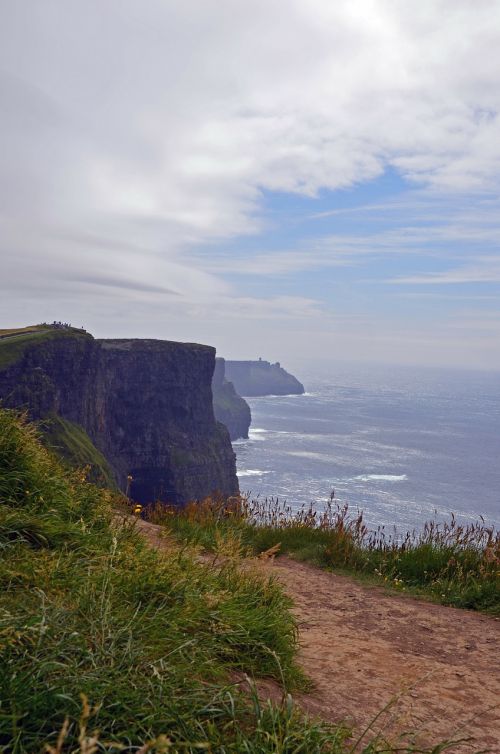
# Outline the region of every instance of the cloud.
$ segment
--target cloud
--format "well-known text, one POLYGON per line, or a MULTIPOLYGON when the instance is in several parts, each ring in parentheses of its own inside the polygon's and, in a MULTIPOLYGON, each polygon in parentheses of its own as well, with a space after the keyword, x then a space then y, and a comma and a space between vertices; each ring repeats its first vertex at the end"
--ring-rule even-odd
POLYGON ((13 131, 7 132, 11 145, 26 148, 29 135, 36 161, 17 166, 52 187, 89 188, 89 195, 77 195, 85 208, 167 219, 186 233, 221 235, 250 228, 260 187, 313 194, 322 187, 348 186, 375 176, 391 163, 417 181, 461 189, 498 181, 500 96, 495 72, 500 66, 500 52, 494 32, 500 13, 496 2, 484 2, 473 8, 451 2, 425 2, 412 10, 384 0, 334 3, 324 0, 269 3, 257 0, 250 6, 207 0, 202 6, 197 2, 150 3, 140 12, 131 0, 102 4, 95 0, 71 6, 54 0, 34 10, 28 3, 3 4, 2 68, 13 131))
POLYGON ((87 275, 89 276, 79 275, 79 283, 87 283, 92 286, 102 286, 121 289, 129 291, 137 291, 149 293, 156 293, 172 295, 178 295, 176 291, 161 286, 157 286, 149 284, 145 284, 131 280, 124 279, 119 277, 100 275, 87 275))
MULTIPOLYGON (((482 203, 485 191, 498 203, 500 169, 500 6, 493 0, 477 3, 425 0, 410 5, 384 0, 282 0, 233 3, 228 0, 153 0, 143 5, 132 0, 19 2, 0 2, 0 218, 3 313, 11 311, 14 297, 26 315, 37 318, 41 300, 99 313, 101 327, 119 328, 125 315, 131 328, 145 316, 142 307, 159 297, 166 316, 172 316, 172 298, 191 323, 191 332, 214 308, 224 314, 236 300, 247 317, 258 317, 259 298, 226 279, 228 275, 293 276, 304 270, 354 267, 365 257, 406 253, 432 254, 445 241, 498 243, 498 225, 491 220, 495 209, 482 203), (398 208, 416 221, 394 230, 353 234, 331 233, 314 242, 300 239, 288 249, 245 254, 236 242, 243 236, 265 234, 271 222, 263 210, 264 194, 275 191, 313 197, 322 191, 358 186, 379 176, 391 168, 420 189, 419 206, 398 208), (459 194, 473 195, 486 220, 466 218, 423 228, 419 219, 437 215, 431 204, 459 194), (216 251, 218 243, 234 239, 236 244, 226 259, 216 251), (120 307, 129 294, 129 313, 120 307)), ((271 318, 322 308, 306 293, 289 297, 277 287, 267 311, 271 318)), ((398 284, 451 283, 468 274, 478 281, 484 268, 467 265, 454 271, 400 276, 398 284)), ((392 210, 377 202, 364 213, 387 218, 392 210)), ((335 217, 336 208, 315 218, 335 217)))
POLYGON ((479 257, 474 264, 459 267, 435 273, 428 273, 390 279, 385 282, 398 285, 457 285, 476 284, 480 283, 489 284, 500 282, 500 258, 496 257, 479 257))

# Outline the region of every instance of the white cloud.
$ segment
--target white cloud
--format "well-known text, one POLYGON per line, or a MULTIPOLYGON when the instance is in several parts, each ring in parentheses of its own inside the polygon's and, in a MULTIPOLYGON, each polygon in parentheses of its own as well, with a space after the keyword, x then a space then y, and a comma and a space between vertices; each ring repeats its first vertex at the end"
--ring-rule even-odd
POLYGON ((500 258, 487 256, 477 258, 475 263, 435 273, 427 273, 419 275, 402 276, 385 281, 392 284, 403 285, 458 285, 484 283, 488 284, 500 282, 500 258))
MULTIPOLYGON (((3 297, 16 297, 33 317, 39 310, 38 299, 48 298, 65 307, 69 279, 73 302, 81 295, 82 305, 100 312, 101 323, 122 324, 122 295, 130 295, 129 326, 133 327, 148 296, 159 299, 170 317, 173 298, 193 306, 192 329, 202 306, 205 317, 211 306, 226 312, 236 299, 252 318, 261 306, 223 280, 230 268, 242 273, 291 274, 307 268, 351 264, 364 254, 424 248, 431 231, 407 227, 404 237, 397 232, 354 238, 332 237, 311 249, 300 248, 224 264, 213 251, 216 240, 261 232, 266 222, 259 209, 263 189, 314 195, 322 188, 348 187, 375 177, 391 166, 423 188, 426 204, 430 193, 488 191, 498 197, 500 166, 500 5, 494 0, 475 3, 453 0, 424 0, 412 4, 381 0, 258 0, 248 3, 231 0, 151 0, 146 4, 128 0, 40 3, 0 0, 0 143, 0 212, 3 297)), ((305 296, 294 296, 292 306, 277 292, 269 317, 294 309, 306 315, 315 305, 305 296)), ((457 282, 460 276, 483 274, 470 267, 433 275, 434 282, 457 282)), ((481 228, 493 242, 498 229, 492 223, 481 228)), ((428 282, 431 277, 409 275, 405 282, 428 282)), ((457 222, 456 236, 465 238, 457 222)))

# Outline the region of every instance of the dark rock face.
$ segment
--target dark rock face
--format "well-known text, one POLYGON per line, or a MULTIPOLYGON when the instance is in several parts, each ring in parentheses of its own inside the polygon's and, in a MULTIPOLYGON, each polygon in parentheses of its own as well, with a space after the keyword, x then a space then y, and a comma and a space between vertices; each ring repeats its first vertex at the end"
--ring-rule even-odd
POLYGON ((251 361, 225 361, 225 371, 226 379, 232 382, 238 394, 245 396, 304 394, 304 386, 292 375, 283 369, 279 363, 273 364, 265 360, 251 361))
POLYGON ((246 402, 236 391, 233 384, 225 379, 225 361, 221 358, 217 358, 212 381, 213 403, 215 416, 217 420, 226 426, 229 432, 231 440, 242 438, 248 438, 248 432, 251 421, 251 415, 250 408, 246 402))
POLYGON ((103 414, 114 419, 96 428, 95 433, 105 440, 100 448, 120 475, 120 487, 124 484, 127 473, 133 475, 132 496, 141 503, 159 499, 178 503, 201 498, 216 490, 226 494, 234 494, 239 490, 235 473, 235 457, 231 447, 227 430, 215 421, 212 404, 211 381, 215 363, 215 349, 206 346, 146 340, 101 341, 100 382, 103 387, 103 414))
POLYGON ((83 427, 94 444, 110 464, 119 487, 125 491, 129 474, 133 479, 129 493, 133 499, 145 503, 162 500, 177 504, 205 497, 216 490, 226 495, 238 493, 234 456, 227 429, 215 421, 212 404, 211 381, 215 363, 215 349, 207 346, 148 340, 120 340, 98 341, 89 336, 69 336, 28 345, 18 360, 0 370, 0 397, 5 407, 28 407, 31 417, 38 419, 54 413, 83 427))

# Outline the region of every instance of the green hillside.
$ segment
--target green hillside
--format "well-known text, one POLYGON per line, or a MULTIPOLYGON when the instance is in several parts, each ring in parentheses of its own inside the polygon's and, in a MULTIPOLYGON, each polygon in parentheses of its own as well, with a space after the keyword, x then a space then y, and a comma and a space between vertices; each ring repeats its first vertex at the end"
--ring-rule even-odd
POLYGON ((45 751, 92 753, 94 737, 100 751, 137 750, 171 752, 296 752, 343 751, 343 731, 310 723, 299 715, 290 699, 282 704, 260 703, 254 694, 239 690, 233 673, 272 678, 290 686, 302 679, 294 661, 297 636, 287 597, 275 582, 251 570, 242 571, 230 558, 204 565, 184 548, 162 554, 147 547, 132 523, 120 523, 112 510, 113 496, 82 480, 80 473, 69 474, 40 443, 35 430, 13 412, 0 409, 0 751, 21 754, 45 751))
POLYGON ((111 468, 105 458, 95 446, 83 428, 79 425, 64 419, 54 414, 39 424, 43 433, 41 438, 44 444, 70 466, 74 468, 88 467, 89 471, 88 475, 89 480, 99 485, 115 490, 116 486, 111 468))
POLYGON ((0 369, 7 367, 21 358, 27 346, 40 343, 46 340, 71 337, 86 338, 91 338, 92 336, 83 330, 71 327, 58 328, 44 324, 15 329, 0 329, 0 369))

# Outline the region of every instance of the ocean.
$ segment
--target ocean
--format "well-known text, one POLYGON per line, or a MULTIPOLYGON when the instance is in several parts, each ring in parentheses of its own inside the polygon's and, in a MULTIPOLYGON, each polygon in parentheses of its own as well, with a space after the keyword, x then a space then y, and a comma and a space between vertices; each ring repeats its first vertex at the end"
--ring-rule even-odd
POLYGON ((401 533, 420 527, 431 518, 442 520, 454 513, 460 522, 472 521, 482 516, 486 522, 500 528, 500 374, 451 370, 441 371, 401 367, 395 368, 338 366, 326 374, 296 373, 306 387, 306 395, 297 396, 247 398, 253 413, 249 439, 233 442, 241 491, 255 498, 276 497, 296 510, 313 503, 321 509, 334 490, 334 499, 341 504, 348 503, 351 512, 362 510, 368 526, 395 527, 401 533))

